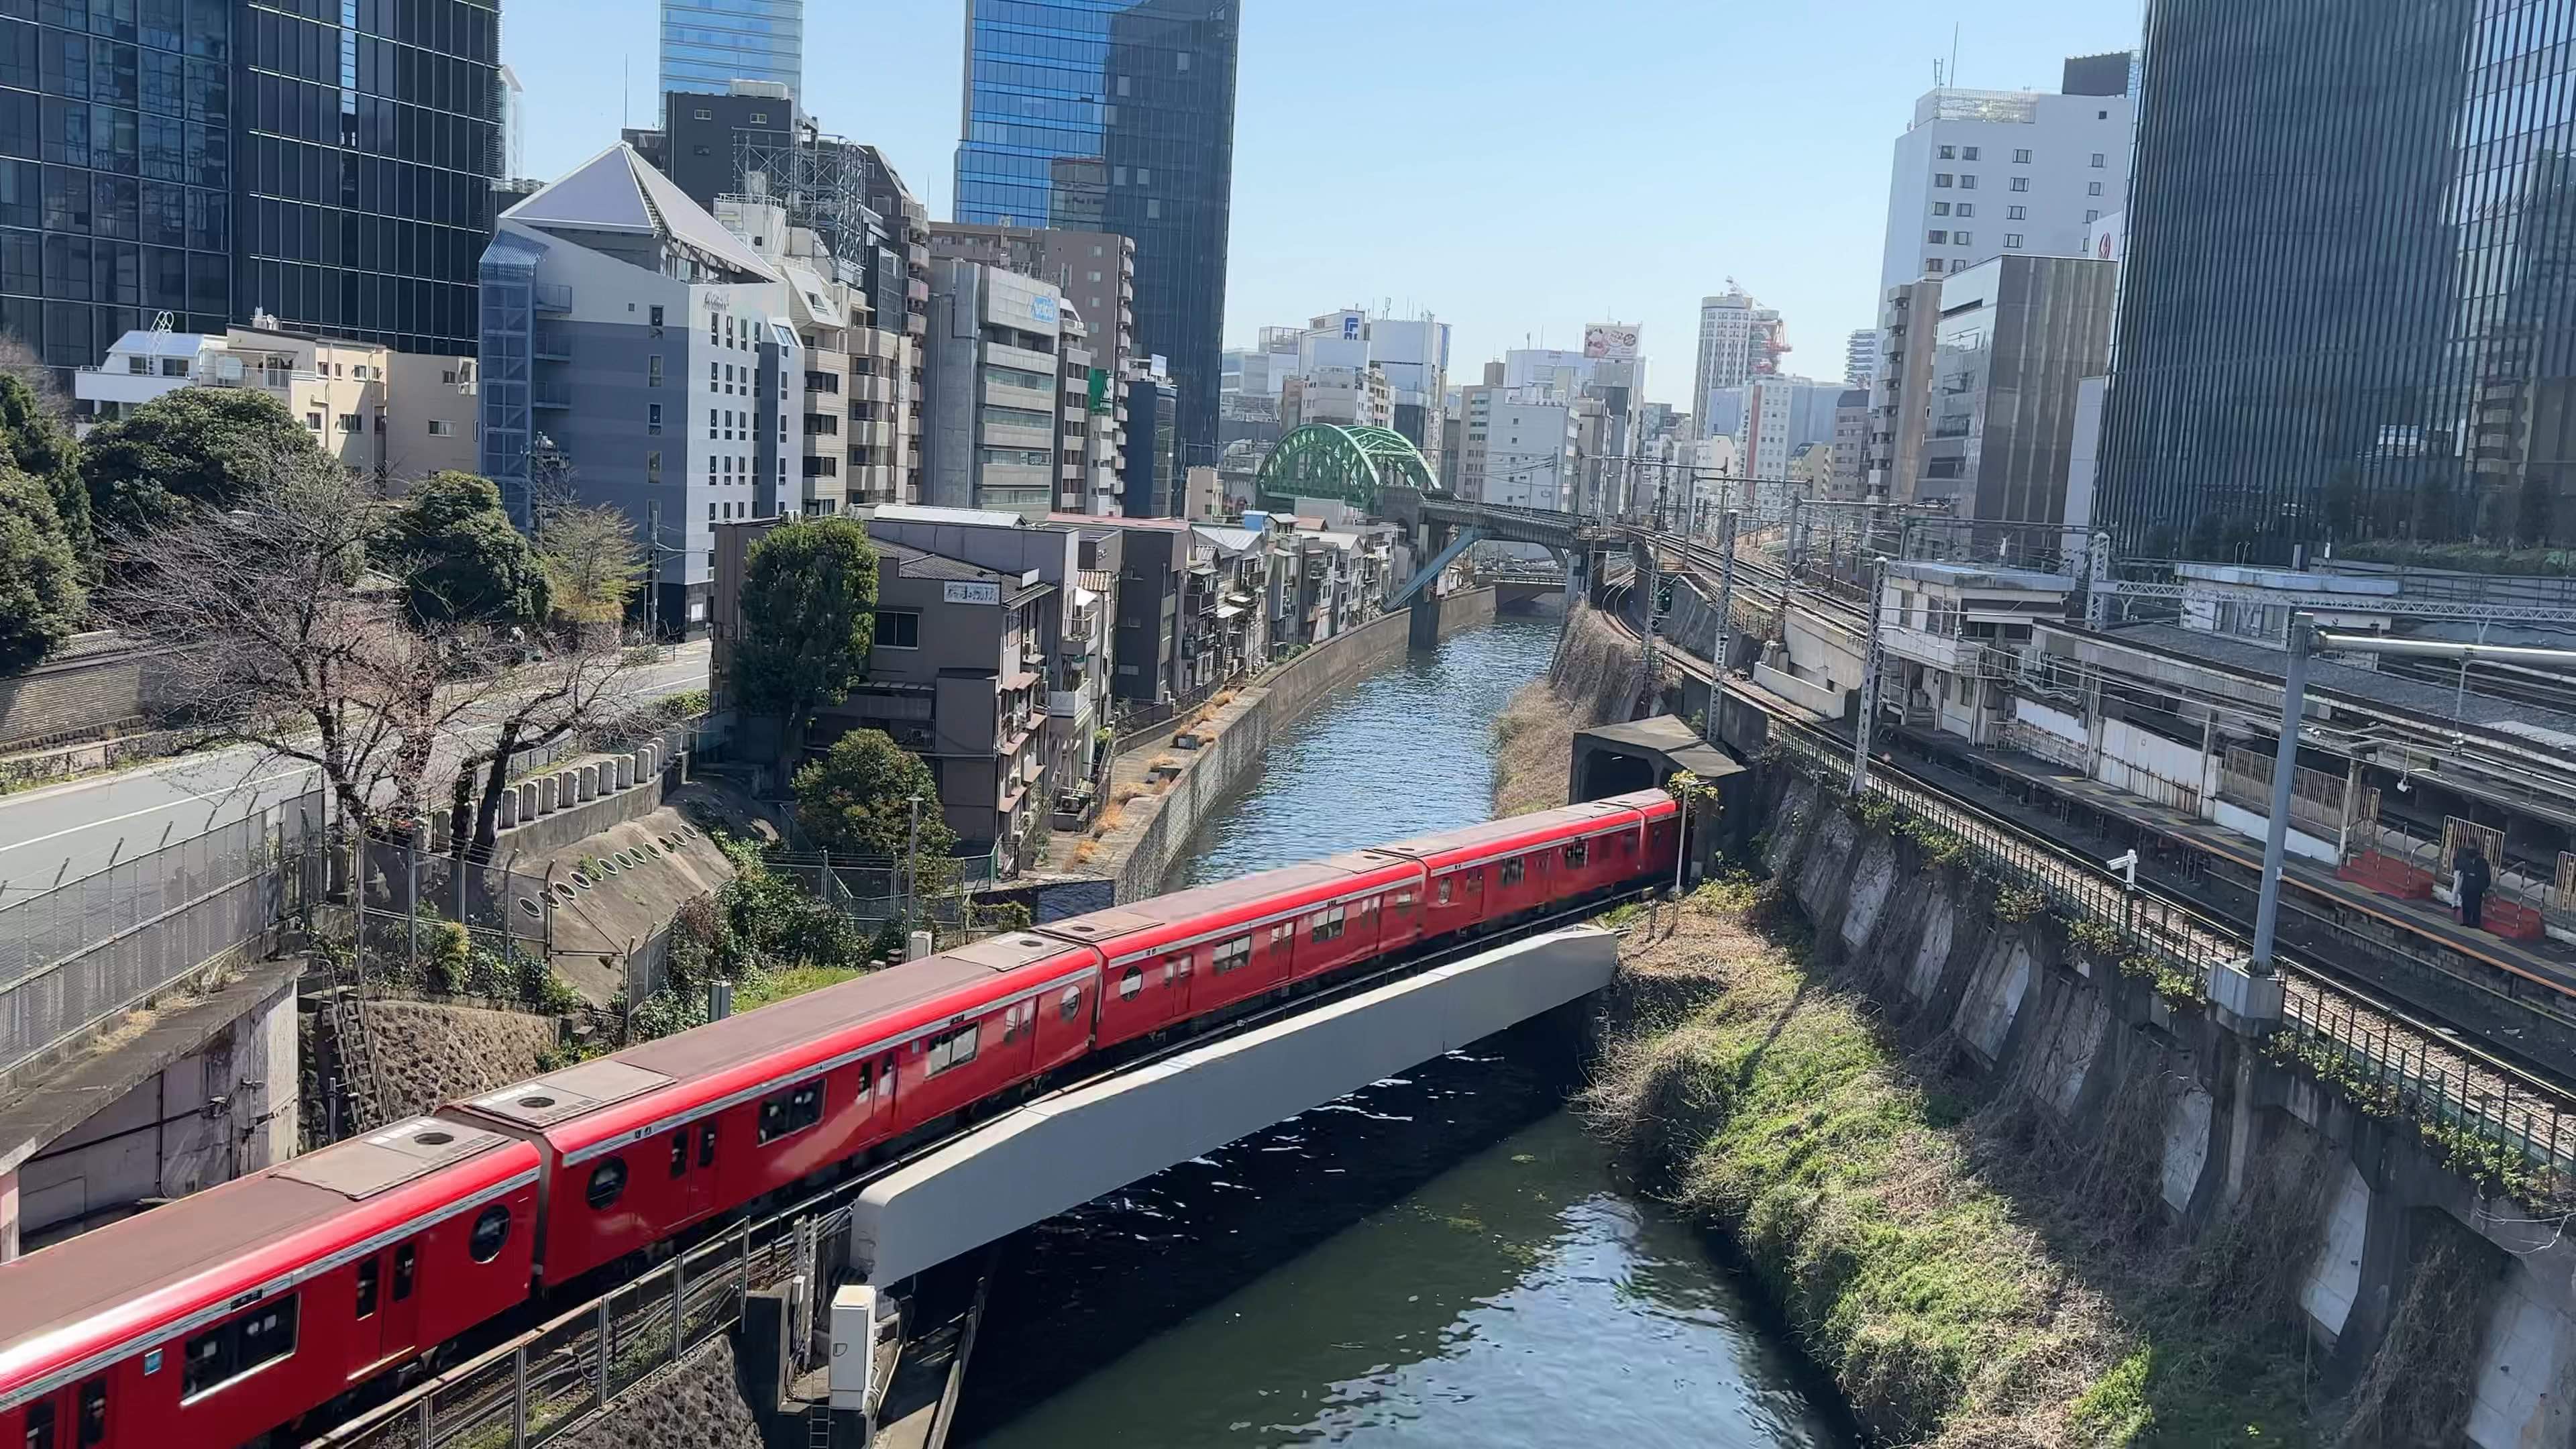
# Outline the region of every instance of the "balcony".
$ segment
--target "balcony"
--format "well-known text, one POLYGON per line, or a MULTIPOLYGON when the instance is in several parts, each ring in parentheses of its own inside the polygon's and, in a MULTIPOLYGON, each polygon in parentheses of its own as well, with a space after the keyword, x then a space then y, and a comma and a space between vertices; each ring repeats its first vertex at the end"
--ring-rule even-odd
POLYGON ((807 393, 837 396, 842 392, 842 379, 838 373, 809 370, 804 374, 804 388, 807 393))
POLYGON ((571 407, 571 391, 568 385, 549 385, 539 384, 532 388, 532 403, 535 408, 549 410, 565 410, 571 407))
POLYGON ((539 283, 532 285, 532 300, 536 311, 560 314, 571 312, 573 305, 573 288, 568 284, 553 284, 539 283))
POLYGON ((567 362, 572 360, 571 342, 567 333, 558 328, 541 327, 534 330, 531 355, 538 360, 567 362))

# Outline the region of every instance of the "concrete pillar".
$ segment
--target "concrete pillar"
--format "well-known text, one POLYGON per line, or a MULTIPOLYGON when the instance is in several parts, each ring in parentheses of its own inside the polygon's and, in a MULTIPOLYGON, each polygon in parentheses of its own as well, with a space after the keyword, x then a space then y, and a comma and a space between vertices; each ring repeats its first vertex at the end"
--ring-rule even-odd
POLYGON ((536 780, 538 809, 538 814, 551 814, 558 808, 559 776, 548 775, 536 780))
POLYGON ((516 786, 517 806, 517 819, 522 822, 534 820, 541 812, 538 781, 526 781, 516 786))
POLYGON ((639 774, 640 753, 618 756, 615 761, 617 788, 622 790, 634 787, 639 774))
POLYGON ((580 797, 577 773, 571 769, 564 769, 555 774, 557 808, 568 809, 578 802, 580 797))
POLYGON ((663 746, 658 742, 649 742, 643 746, 641 757, 645 763, 645 770, 652 774, 659 774, 665 765, 663 746))
POLYGON ((499 800, 496 821, 497 828, 505 830, 515 826, 517 819, 517 807, 519 792, 514 789, 503 793, 499 800))
POLYGON ((575 773, 576 785, 579 800, 585 802, 594 799, 598 792, 598 766, 585 764, 579 767, 575 773))

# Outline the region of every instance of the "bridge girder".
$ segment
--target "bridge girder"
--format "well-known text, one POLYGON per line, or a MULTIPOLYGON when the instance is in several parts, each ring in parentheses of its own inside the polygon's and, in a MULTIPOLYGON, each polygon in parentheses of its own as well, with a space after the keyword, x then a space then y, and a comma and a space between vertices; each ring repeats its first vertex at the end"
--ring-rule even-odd
POLYGON ((1256 486, 1264 496, 1333 498, 1374 513, 1381 493, 1399 488, 1434 493, 1438 484, 1414 442, 1391 429, 1317 423, 1300 426, 1281 440, 1261 466, 1256 486))

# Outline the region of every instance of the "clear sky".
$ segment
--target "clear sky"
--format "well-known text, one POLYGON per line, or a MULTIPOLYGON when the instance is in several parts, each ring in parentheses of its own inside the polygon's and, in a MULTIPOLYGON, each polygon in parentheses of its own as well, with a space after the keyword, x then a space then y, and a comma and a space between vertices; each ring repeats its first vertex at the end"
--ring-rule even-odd
MULTIPOLYGON (((1969 0, 1948 10, 1886 0, 1756 5, 1730 0, 1244 0, 1227 341, 1248 346, 1255 330, 1357 303, 1454 323, 1453 379, 1516 345, 1577 346, 1586 321, 1642 323, 1651 397, 1680 404, 1690 387, 1698 299, 1732 278, 1785 315, 1795 372, 1839 378, 1846 333, 1872 324, 1892 147, 1960 23, 1957 82, 1978 88, 2056 88, 2063 57, 2131 47, 2139 30, 2136 0, 1969 0)), ((947 218, 961 104, 964 0, 808 0, 805 107, 830 130, 881 146, 936 218, 947 218)), ((527 170, 548 179, 615 141, 620 122, 653 122, 658 37, 655 0, 514 0, 504 8, 503 53, 528 90, 527 170)))

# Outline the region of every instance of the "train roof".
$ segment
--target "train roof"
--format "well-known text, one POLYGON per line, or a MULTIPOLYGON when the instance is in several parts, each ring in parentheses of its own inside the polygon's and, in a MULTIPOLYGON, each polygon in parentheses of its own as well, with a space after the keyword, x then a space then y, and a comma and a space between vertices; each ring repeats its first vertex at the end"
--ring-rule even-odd
POLYGON ((1521 846, 1636 825, 1640 819, 1637 804, 1605 799, 1499 820, 1377 847, 1383 853, 1443 866, 1521 846))
POLYGON ((991 994, 999 975, 1060 964, 1068 971, 1091 969, 1094 954, 1077 944, 1016 932, 886 969, 636 1046, 482 1096, 461 1105, 485 1117, 544 1134, 557 1150, 570 1156, 640 1138, 677 1116, 691 1116, 784 1078, 808 1075, 837 1059, 944 1021, 967 1001, 991 994))
POLYGON ((1412 870, 1410 863, 1370 851, 1356 851, 1177 892, 1048 925, 1040 929, 1074 940, 1097 942, 1106 950, 1117 951, 1241 925, 1284 911, 1296 911, 1348 892, 1363 891, 1387 884, 1386 873, 1412 870))
POLYGON ((258 1290, 279 1291, 331 1266, 388 1230, 413 1227, 535 1177, 536 1149, 491 1130, 425 1117, 406 1120, 53 1245, 0 1267, 0 1406, 95 1370, 102 1357, 158 1343, 229 1313, 258 1290))

